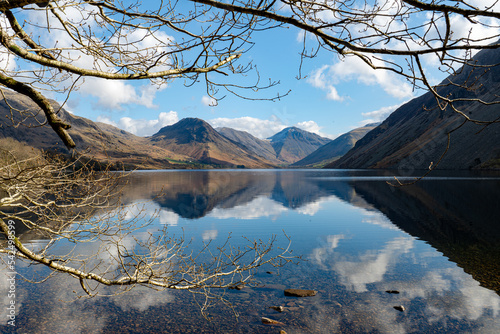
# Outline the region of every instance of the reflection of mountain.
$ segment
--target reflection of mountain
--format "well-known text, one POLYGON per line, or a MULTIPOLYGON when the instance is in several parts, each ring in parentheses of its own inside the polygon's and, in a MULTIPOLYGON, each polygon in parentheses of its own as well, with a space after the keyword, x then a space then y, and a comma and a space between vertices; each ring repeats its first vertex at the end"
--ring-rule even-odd
POLYGON ((428 243, 462 268, 483 286, 493 290, 500 294, 500 237, 500 227, 498 223, 500 215, 500 207, 498 200, 500 193, 500 181, 487 180, 483 181, 477 180, 472 181, 460 180, 429 180, 420 182, 416 185, 399 188, 392 187, 382 182, 353 182, 353 187, 364 199, 386 215, 393 223, 406 232, 428 243))
POLYGON ((131 202, 135 200, 153 198, 161 207, 170 209, 182 217, 191 219, 203 217, 216 207, 228 209, 248 203, 260 196, 268 196, 285 207, 296 209, 330 195, 335 194, 347 201, 353 197, 352 190, 344 181, 341 186, 337 183, 325 182, 320 178, 312 177, 315 172, 287 171, 262 172, 224 171, 167 171, 169 172, 139 173, 133 173, 124 193, 124 202, 131 202))
POLYGON ((229 208, 249 202, 257 196, 271 192, 275 179, 275 173, 265 173, 257 177, 254 173, 248 172, 207 171, 185 172, 170 172, 134 173, 131 177, 130 183, 125 190, 125 197, 127 202, 139 199, 151 198, 162 207, 170 209, 182 217, 191 219, 203 217, 216 207, 229 208))

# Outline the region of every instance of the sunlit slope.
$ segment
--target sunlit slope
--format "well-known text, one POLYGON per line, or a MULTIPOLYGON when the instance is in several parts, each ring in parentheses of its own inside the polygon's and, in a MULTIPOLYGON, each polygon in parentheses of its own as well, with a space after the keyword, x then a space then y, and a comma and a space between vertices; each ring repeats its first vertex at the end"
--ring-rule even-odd
MULTIPOLYGON (((72 126, 68 131, 76 143, 76 149, 88 157, 105 163, 109 162, 132 168, 170 168, 175 167, 165 158, 176 159, 181 159, 185 157, 165 149, 152 146, 146 138, 139 137, 110 125, 94 122, 88 119, 70 114, 56 102, 52 101, 53 108, 58 111, 58 116, 72 126)), ((63 153, 69 153, 62 141, 49 126, 45 124, 45 118, 36 104, 23 95, 4 89, 3 92, 6 99, 0 100, 0 136, 13 138, 21 142, 25 142, 30 146, 48 151, 53 151, 63 153)))
POLYGON ((194 118, 185 118, 173 125, 165 127, 149 138, 150 142, 154 145, 190 157, 191 161, 206 164, 223 167, 267 168, 272 167, 271 163, 260 157, 255 156, 250 152, 236 143, 221 135, 206 122, 200 119, 194 118))

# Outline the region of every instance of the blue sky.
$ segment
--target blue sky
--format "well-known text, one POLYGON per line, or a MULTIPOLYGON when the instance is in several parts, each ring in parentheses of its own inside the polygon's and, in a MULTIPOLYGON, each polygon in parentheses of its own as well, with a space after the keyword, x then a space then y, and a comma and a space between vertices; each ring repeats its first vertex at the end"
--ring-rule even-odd
MULTIPOLYGON (((299 72, 301 44, 298 40, 299 31, 290 29, 279 29, 279 31, 267 31, 254 36, 255 46, 241 58, 241 63, 251 60, 257 67, 262 81, 275 80, 281 84, 267 90, 262 90, 257 94, 247 93, 253 97, 262 98, 285 94, 290 90, 289 94, 277 101, 250 101, 228 94, 215 106, 209 106, 210 101, 203 83, 190 87, 185 87, 181 79, 160 90, 144 81, 133 86, 137 95, 143 96, 141 90, 149 91, 138 101, 130 101, 118 102, 109 95, 124 95, 129 91, 114 82, 104 96, 83 92, 74 92, 66 108, 76 114, 97 121, 103 121, 112 124, 141 136, 151 135, 162 127, 186 117, 196 117, 204 119, 214 126, 227 126, 246 131, 260 138, 266 138, 288 126, 295 126, 332 138, 368 122, 380 121, 396 106, 410 99, 413 95, 410 85, 401 78, 385 72, 378 73, 357 62, 339 60, 336 54, 324 51, 315 59, 306 60, 302 69, 303 79, 297 80, 299 72)), ((254 82, 249 78, 235 77, 232 82, 254 82)))
MULTIPOLYGON (((224 126, 246 131, 260 138, 266 138, 288 126, 296 126, 332 138, 368 123, 381 121, 400 105, 422 93, 412 91, 411 85, 402 78, 390 72, 372 69, 355 58, 340 60, 337 54, 323 50, 313 59, 306 59, 302 68, 302 80, 297 80, 303 36, 299 30, 282 28, 253 33, 252 37, 255 46, 237 61, 243 65, 250 61, 258 68, 262 81, 266 83, 270 79, 281 83, 268 90, 262 90, 251 97, 264 98, 286 93, 290 90, 289 94, 278 101, 249 101, 229 94, 215 106, 210 106, 212 100, 207 96, 205 84, 201 83, 186 88, 180 79, 158 89, 148 81, 136 82, 108 81, 101 79, 87 78, 78 91, 74 91, 64 107, 75 114, 96 121, 109 123, 140 136, 152 135, 164 126, 170 125, 185 117, 196 117, 204 119, 215 127, 224 126)), ((46 37, 48 46, 56 40, 59 46, 72 42, 66 40, 62 32, 52 30, 52 36, 40 36, 42 42, 46 37)), ((46 18, 44 10, 29 13, 31 22, 43 22, 46 18)), ((253 83, 252 77, 232 76, 230 82, 244 85, 253 83)), ((465 19, 458 25, 463 31, 454 31, 459 35, 468 33, 470 26, 465 19)), ((438 83, 445 75, 434 70, 432 80, 438 83)), ((79 16, 79 11, 71 12, 72 8, 66 8, 67 16, 79 16)), ((94 64, 83 56, 80 62, 88 67, 94 64)), ((159 31, 158 38, 169 38, 168 32, 159 31)), ((428 58, 425 65, 432 68, 433 62, 428 58)), ((52 95, 60 103, 65 97, 52 95)), ((147 44, 151 40, 138 38, 141 42, 147 44)))

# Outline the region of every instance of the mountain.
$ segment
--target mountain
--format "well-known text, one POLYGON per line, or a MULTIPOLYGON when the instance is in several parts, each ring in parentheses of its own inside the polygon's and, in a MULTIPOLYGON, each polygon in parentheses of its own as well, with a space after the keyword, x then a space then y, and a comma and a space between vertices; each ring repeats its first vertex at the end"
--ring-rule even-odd
MULTIPOLYGON (((474 124, 469 122, 458 128, 463 123, 463 118, 447 106, 443 111, 437 107, 435 97, 429 92, 405 104, 392 113, 385 121, 358 141, 353 149, 341 158, 326 167, 333 168, 387 168, 410 169, 427 169, 431 163, 437 163, 447 146, 447 133, 456 128, 451 134, 450 147, 437 168, 443 169, 498 168, 500 164, 500 124, 494 124, 487 126, 474 124)), ((466 65, 456 75, 446 78, 437 89, 442 96, 492 100, 500 93, 500 66, 490 67, 488 65, 500 63, 500 50, 482 50, 472 59, 479 66, 474 69, 466 65), (464 89, 450 83, 448 81, 473 83, 473 89, 464 89)), ((464 114, 476 119, 487 120, 498 120, 500 113, 500 104, 485 106, 477 102, 461 102, 457 105, 464 114)))
POLYGON ((276 153, 276 158, 277 158, 288 163, 293 163, 305 157, 320 147, 332 141, 331 140, 309 132, 300 129, 296 127, 288 127, 269 138, 271 145, 276 153))
MULTIPOLYGON (((101 162, 114 164, 118 167, 149 169, 158 168, 174 168, 180 166, 171 164, 164 158, 169 157, 175 159, 178 155, 170 151, 152 146, 146 138, 139 137, 110 125, 94 122, 85 118, 70 114, 55 101, 50 101, 55 110, 59 110, 58 116, 72 126, 68 131, 76 143, 78 151, 83 153, 87 157, 101 162)), ((48 151, 54 151, 64 154, 70 153, 49 125, 39 126, 45 122, 45 118, 36 104, 24 95, 8 90, 3 88, 4 99, 0 100, 0 137, 12 138, 18 141, 26 143, 30 146, 48 151), (10 112, 15 109, 21 112, 10 112)))
POLYGON ((153 145, 187 156, 192 160, 200 163, 213 165, 223 167, 232 167, 265 168, 272 167, 272 164, 260 157, 256 156, 251 152, 220 134, 206 122, 200 119, 194 118, 185 118, 173 125, 167 126, 161 129, 148 139, 153 145))
POLYGON ((374 123, 372 124, 368 124, 362 127, 357 128, 340 136, 334 140, 322 146, 304 158, 290 165, 292 167, 321 167, 338 159, 354 147, 355 143, 378 125, 374 123))
POLYGON ((284 161, 277 159, 274 149, 269 141, 260 139, 256 137, 245 131, 241 131, 226 127, 216 128, 218 132, 227 138, 243 146, 248 150, 258 156, 262 157, 271 162, 275 164, 283 164, 284 161))

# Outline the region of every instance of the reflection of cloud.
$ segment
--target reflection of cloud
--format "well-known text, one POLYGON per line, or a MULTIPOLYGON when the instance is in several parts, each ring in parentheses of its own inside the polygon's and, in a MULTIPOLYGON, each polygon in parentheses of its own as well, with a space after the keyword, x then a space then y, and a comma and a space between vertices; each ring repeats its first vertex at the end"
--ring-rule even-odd
POLYGON ((321 198, 314 202, 309 203, 295 210, 297 211, 297 212, 302 214, 307 215, 313 216, 322 209, 322 205, 333 200, 337 200, 339 199, 335 196, 328 196, 330 197, 325 197, 321 198))
POLYGON ((347 238, 342 234, 338 235, 330 235, 326 237, 326 246, 313 249, 310 259, 317 265, 322 268, 326 268, 325 261, 330 253, 331 254, 334 249, 337 248, 340 240, 347 238))
POLYGON ((174 212, 169 210, 161 209, 159 215, 159 220, 161 224, 166 224, 170 226, 177 226, 179 218, 178 214, 174 212))
POLYGON ((380 212, 376 211, 372 211, 364 210, 364 215, 366 215, 362 218, 362 222, 370 224, 379 226, 385 229, 396 230, 400 230, 397 226, 392 223, 387 217, 380 212))
POLYGON ((259 197, 243 205, 236 206, 232 208, 226 209, 220 208, 216 208, 207 216, 214 217, 220 219, 228 219, 232 218, 237 219, 255 219, 263 217, 273 217, 278 216, 282 213, 287 211, 288 209, 271 199, 267 197, 259 197))
POLYGON ((366 285, 368 284, 382 281, 384 274, 388 271, 389 264, 394 263, 396 258, 403 253, 407 253, 413 246, 413 239, 408 237, 399 237, 387 243, 383 250, 376 252, 368 252, 360 256, 358 261, 337 261, 334 265, 334 270, 340 275, 342 283, 347 287, 352 289, 357 292, 366 291, 366 285))
POLYGON ((142 312, 147 310, 148 308, 170 303, 174 301, 174 297, 165 291, 159 291, 153 290, 149 288, 139 286, 126 293, 115 296, 112 299, 114 304, 120 307, 123 311, 133 310, 137 310, 142 312))
POLYGON ((202 234, 202 239, 205 241, 215 240, 216 239, 218 234, 218 230, 213 229, 211 230, 205 230, 202 234))
POLYGON ((333 250, 337 247, 340 240, 345 239, 345 235, 327 236, 327 246, 314 249, 310 257, 314 260, 316 264, 325 269, 329 267, 339 275, 342 284, 348 288, 358 292, 366 291, 366 285, 372 283, 381 282, 391 263, 394 263, 397 257, 401 254, 409 252, 413 247, 413 239, 409 237, 400 237, 386 243, 385 247, 381 250, 377 252, 369 251, 359 256, 357 260, 353 261, 347 260, 339 254, 334 254, 333 250))

